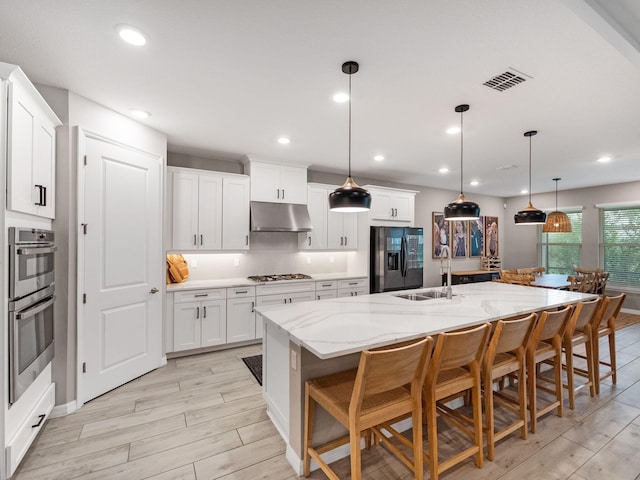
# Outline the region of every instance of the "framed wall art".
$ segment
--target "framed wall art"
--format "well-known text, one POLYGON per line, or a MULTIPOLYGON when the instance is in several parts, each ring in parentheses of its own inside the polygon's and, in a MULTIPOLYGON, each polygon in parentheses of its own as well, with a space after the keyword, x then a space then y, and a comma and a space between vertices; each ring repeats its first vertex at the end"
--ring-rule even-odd
POLYGON ((432 243, 432 258, 439 258, 448 256, 450 252, 450 236, 449 221, 444 219, 444 214, 439 212, 433 212, 432 215, 433 226, 432 243))
POLYGON ((480 216, 478 219, 469 221, 469 226, 468 230, 469 236, 469 257, 480 257, 484 255, 484 217, 480 216))
POLYGON ((498 217, 486 216, 484 218, 484 229, 485 233, 484 238, 485 256, 498 256, 499 254, 498 222, 498 217))
POLYGON ((451 224, 451 234, 450 236, 452 244, 452 258, 462 258, 467 256, 468 248, 468 240, 467 236, 468 226, 468 222, 463 220, 454 220, 450 222, 451 224))

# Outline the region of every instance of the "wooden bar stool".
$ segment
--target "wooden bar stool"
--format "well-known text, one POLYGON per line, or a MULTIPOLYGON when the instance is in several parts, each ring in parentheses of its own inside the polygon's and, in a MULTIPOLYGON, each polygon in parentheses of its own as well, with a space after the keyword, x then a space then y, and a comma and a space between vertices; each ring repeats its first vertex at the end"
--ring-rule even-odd
POLYGON ((611 375, 614 385, 617 381, 616 353, 615 344, 615 322, 627 294, 623 293, 617 296, 605 297, 601 307, 602 313, 599 319, 598 325, 594 326, 593 356, 594 364, 595 390, 596 394, 600 394, 600 382, 611 375), (609 349, 609 362, 604 361, 600 358, 599 345, 599 339, 606 336, 608 337, 609 349), (604 374, 600 376, 600 364, 609 367, 609 370, 604 374))
POLYGON ((439 334, 430 365, 428 369, 424 386, 425 416, 427 424, 428 448, 425 457, 430 465, 430 480, 437 480, 441 473, 475 454, 477 467, 482 468, 483 454, 481 387, 481 364, 490 330, 489 323, 468 330, 439 334), (438 456, 437 417, 438 413, 451 425, 459 429, 473 440, 473 446, 440 463, 438 456), (473 419, 462 415, 445 405, 446 401, 459 396, 470 389, 473 408, 473 419))
POLYGON ((320 455, 350 442, 351 468, 351 479, 361 480, 361 461, 360 440, 364 432, 369 439, 369 429, 384 422, 410 413, 413 420, 413 462, 396 447, 389 449, 414 472, 414 479, 423 479, 422 424, 422 388, 433 345, 433 339, 428 337, 419 341, 397 347, 362 352, 358 368, 305 381, 304 469, 304 475, 308 476, 310 472, 310 461, 312 457, 329 478, 335 480, 340 479, 320 455), (312 446, 316 404, 321 406, 349 431, 347 435, 319 446, 312 446))
POLYGON ((485 403, 485 408, 487 447, 487 456, 490 461, 494 459, 495 442, 520 429, 522 439, 527 439, 527 411, 526 388, 525 356, 526 346, 538 315, 534 313, 526 317, 517 320, 505 321, 501 320, 497 322, 483 360, 482 378, 485 403), (495 432, 494 409, 494 400, 517 415, 517 419, 497 432, 495 432), (518 399, 500 390, 494 392, 493 386, 496 381, 513 374, 517 374, 518 399))
POLYGON ((563 340, 563 346, 565 353, 567 377, 567 384, 563 385, 568 389, 569 401, 569 406, 572 411, 575 407, 575 393, 584 387, 589 387, 592 398, 595 393, 595 380, 593 359, 594 321, 599 322, 600 307, 601 299, 599 298, 588 302, 579 302, 575 307, 566 328, 563 340), (574 366, 574 356, 585 359, 587 364, 587 370, 578 368, 574 366), (574 353, 574 348, 579 345, 585 345, 586 355, 581 355, 574 353), (585 382, 577 386, 575 384, 575 375, 579 375, 587 379, 585 382))
POLYGON ((526 358, 529 406, 530 412, 530 428, 532 433, 536 433, 537 419, 541 416, 557 408, 557 415, 561 417, 563 413, 562 358, 562 339, 572 307, 568 306, 563 309, 555 311, 545 311, 539 316, 527 347, 526 358), (538 379, 542 382, 549 381, 542 376, 537 374, 539 366, 542 362, 552 363, 554 372, 554 389, 547 388, 539 384, 538 379), (555 394, 555 399, 543 408, 537 409, 537 389, 555 394))

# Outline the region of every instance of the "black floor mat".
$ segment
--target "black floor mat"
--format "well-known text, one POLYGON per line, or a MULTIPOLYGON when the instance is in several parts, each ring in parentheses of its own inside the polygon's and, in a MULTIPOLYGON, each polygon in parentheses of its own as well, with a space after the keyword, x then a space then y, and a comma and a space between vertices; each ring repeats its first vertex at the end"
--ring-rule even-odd
POLYGON ((242 358, 243 361, 256 379, 259 384, 262 385, 262 355, 253 356, 242 358))

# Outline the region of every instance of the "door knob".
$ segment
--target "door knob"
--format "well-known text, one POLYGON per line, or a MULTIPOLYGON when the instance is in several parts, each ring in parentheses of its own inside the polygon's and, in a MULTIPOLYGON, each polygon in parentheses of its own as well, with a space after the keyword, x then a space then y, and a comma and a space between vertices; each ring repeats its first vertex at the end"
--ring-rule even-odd
POLYGON ((159 290, 157 288, 153 287, 150 291, 150 293, 154 294, 159 292, 159 290))

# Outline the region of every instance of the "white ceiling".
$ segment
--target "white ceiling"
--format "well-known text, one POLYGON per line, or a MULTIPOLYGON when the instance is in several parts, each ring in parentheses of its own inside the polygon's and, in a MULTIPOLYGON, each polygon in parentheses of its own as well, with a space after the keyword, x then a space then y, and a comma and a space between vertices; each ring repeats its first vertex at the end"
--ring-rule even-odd
POLYGON ((460 137, 444 131, 461 120, 453 107, 464 102, 472 106, 464 117, 464 189, 471 200, 474 192, 507 196, 517 195, 528 183, 528 140, 522 134, 532 128, 540 132, 533 140, 533 193, 554 190, 553 177, 562 177, 561 189, 640 180, 640 37, 640 3, 635 0, 397 0, 11 0, 0 0, 0 61, 19 64, 33 81, 67 89, 128 115, 129 107, 140 107, 153 113, 144 123, 168 135, 169 151, 232 159, 246 155, 312 164, 311 169, 345 174, 347 165, 348 106, 332 102, 332 94, 348 88, 348 77, 340 71, 344 60, 357 60, 361 71, 353 76, 353 123, 352 166, 356 182, 360 176, 455 190, 459 188, 460 137), (527 74, 527 81, 502 93, 490 89, 482 83, 511 68, 527 74), (139 27, 148 37, 147 47, 137 48, 122 43, 114 27, 124 23, 139 27), (614 157, 610 164, 598 164, 595 159, 606 154, 614 157), (282 134, 292 138, 286 147, 275 141, 282 134), (443 165, 452 169, 446 176, 437 172, 443 165), (372 160, 377 152, 385 155, 383 163, 372 160), (474 188, 467 184, 472 178, 481 182, 474 188))

